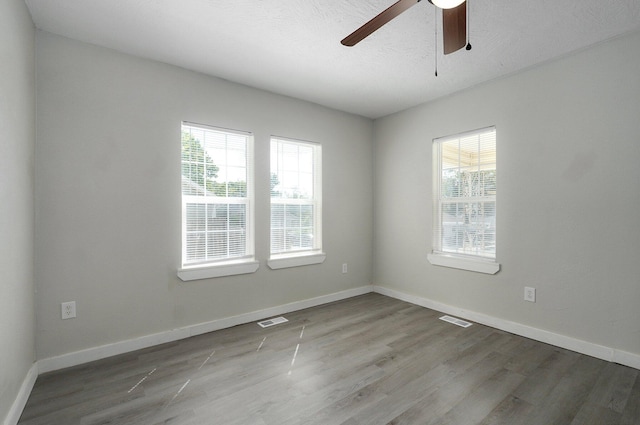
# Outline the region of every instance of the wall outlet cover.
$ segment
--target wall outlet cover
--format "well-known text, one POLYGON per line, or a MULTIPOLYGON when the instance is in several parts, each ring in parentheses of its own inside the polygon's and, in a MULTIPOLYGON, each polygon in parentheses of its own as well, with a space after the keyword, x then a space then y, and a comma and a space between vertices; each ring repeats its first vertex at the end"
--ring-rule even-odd
POLYGON ((65 302, 61 303, 61 317, 63 320, 68 319, 75 318, 76 316, 76 305, 75 301, 71 301, 69 302, 65 302))
POLYGON ((524 299, 525 301, 534 302, 536 301, 536 289, 531 287, 525 287, 524 292, 524 299))

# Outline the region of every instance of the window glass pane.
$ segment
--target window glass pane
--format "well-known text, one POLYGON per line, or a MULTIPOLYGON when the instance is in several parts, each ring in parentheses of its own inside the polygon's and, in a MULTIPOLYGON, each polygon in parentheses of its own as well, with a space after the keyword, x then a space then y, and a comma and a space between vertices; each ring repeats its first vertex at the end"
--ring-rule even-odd
POLYGON ((300 238, 300 247, 308 249, 313 247, 313 228, 309 227, 301 227, 300 238))
POLYGON ((479 172, 478 180, 478 188, 479 196, 495 196, 496 192, 496 169, 487 169, 479 172))
POLYGON ((313 172, 313 148, 308 146, 300 146, 299 151, 299 170, 301 173, 305 173, 309 174, 313 172))
POLYGON ((460 164, 459 151, 459 145, 458 140, 453 140, 451 141, 441 142, 441 147, 442 169, 445 170, 453 168, 455 169, 459 168, 460 164))
POLYGON ((250 252, 248 232, 250 196, 249 179, 251 165, 249 161, 250 135, 243 133, 213 128, 183 124, 181 143, 181 166, 183 205, 184 212, 183 227, 185 246, 183 246, 183 265, 235 258, 245 256, 250 252))
POLYGON ((449 198, 458 197, 462 196, 460 176, 460 172, 456 169, 448 169, 442 171, 442 177, 441 196, 444 198, 449 198))
POLYGON ((284 214, 285 204, 272 204, 271 209, 271 228, 284 228, 284 214))
POLYGON ((280 175, 282 176, 282 180, 281 185, 284 197, 293 199, 297 199, 301 197, 300 195, 301 193, 299 181, 301 175, 296 171, 284 170, 280 175))
POLYGON ((201 204, 187 204, 186 208, 187 220, 187 232, 200 231, 206 231, 206 206, 201 204))
POLYGON ((313 175, 310 173, 301 173, 299 178, 300 198, 305 199, 313 199, 313 175))
POLYGON ((223 231, 227 229, 228 208, 228 204, 209 204, 208 207, 208 229, 211 231, 223 231))
POLYGON ((241 230, 245 228, 246 216, 246 206, 241 204, 233 204, 229 206, 229 229, 236 230, 240 229, 241 230))
POLYGON ((279 253, 284 251, 284 228, 273 228, 272 226, 271 233, 271 253, 279 253))
POLYGON ((195 261, 204 260, 206 257, 206 232, 195 232, 193 233, 189 233, 186 235, 187 241, 187 259, 190 261, 195 261))
POLYGON ((299 239, 299 229, 286 228, 284 232, 285 234, 285 242, 283 247, 285 251, 292 251, 297 249, 299 245, 295 242, 299 239))
POLYGON ((495 203, 490 202, 486 203, 482 202, 473 203, 462 202, 443 204, 443 213, 442 242, 444 251, 480 255, 487 253, 495 252, 495 203))
POLYGON ((434 251, 494 258, 496 251, 496 196, 497 192, 496 171, 495 128, 434 141, 434 154, 437 159, 438 167, 434 168, 435 181, 434 202, 437 211, 434 215, 434 251))
POLYGON ((320 205, 320 187, 315 187, 319 182, 319 164, 320 146, 311 143, 282 140, 273 138, 271 144, 271 195, 272 199, 271 220, 271 253, 279 253, 312 250, 320 250, 321 244, 318 225, 319 217, 316 212, 320 205))
POLYGON ((227 232, 223 231, 217 231, 208 233, 208 258, 213 259, 220 259, 227 258, 228 242, 227 232))
POLYGON ((229 249, 232 256, 240 256, 244 255, 244 251, 245 241, 246 236, 244 230, 240 230, 238 231, 233 231, 229 232, 229 249))
POLYGON ((282 155, 281 166, 284 171, 290 171, 296 173, 298 172, 299 158, 299 149, 297 145, 292 143, 282 143, 281 147, 282 155))
POLYGON ((285 224, 287 228, 292 228, 299 227, 300 223, 300 205, 286 205, 285 210, 285 224))
POLYGON ((311 228, 313 225, 314 220, 313 211, 313 206, 311 205, 301 205, 300 208, 300 222, 301 226, 311 228))
POLYGON ((272 204, 271 209, 271 252, 282 252, 284 249, 284 228, 285 204, 272 204))

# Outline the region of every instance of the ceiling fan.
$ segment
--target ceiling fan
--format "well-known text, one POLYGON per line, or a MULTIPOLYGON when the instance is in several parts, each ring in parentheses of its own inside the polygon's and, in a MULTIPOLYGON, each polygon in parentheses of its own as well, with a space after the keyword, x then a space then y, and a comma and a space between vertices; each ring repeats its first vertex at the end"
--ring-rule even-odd
MULTIPOLYGON (((467 50, 471 50, 471 45, 467 43, 467 4, 465 0, 428 0, 429 2, 442 9, 443 23, 443 50, 445 55, 452 53, 466 46, 467 50)), ((342 40, 341 44, 351 47, 355 45, 384 25, 414 5, 422 0, 398 0, 398 1, 353 32, 342 40)))

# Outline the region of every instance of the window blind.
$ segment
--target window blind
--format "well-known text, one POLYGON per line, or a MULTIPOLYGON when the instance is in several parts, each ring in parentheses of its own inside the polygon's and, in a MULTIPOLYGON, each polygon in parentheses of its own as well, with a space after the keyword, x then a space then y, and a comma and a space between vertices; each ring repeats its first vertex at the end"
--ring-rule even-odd
POLYGON ((253 196, 252 147, 253 137, 249 133, 189 123, 183 123, 181 142, 182 215, 183 252, 182 259, 183 266, 200 265, 233 259, 247 258, 253 256, 252 221, 253 196))
POLYGON ((492 259, 496 259, 496 202, 497 190, 496 131, 494 126, 476 131, 435 139, 433 144, 434 172, 434 197, 433 252, 492 259))
POLYGON ((319 144, 272 137, 271 143, 271 254, 280 254, 321 250, 321 148, 319 144))

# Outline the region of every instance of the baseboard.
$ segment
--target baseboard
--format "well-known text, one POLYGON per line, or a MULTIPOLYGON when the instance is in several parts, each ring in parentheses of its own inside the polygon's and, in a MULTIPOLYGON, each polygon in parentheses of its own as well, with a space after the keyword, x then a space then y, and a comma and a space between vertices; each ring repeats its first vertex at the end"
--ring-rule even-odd
POLYGON ((30 395, 33 388, 39 372, 38 364, 34 363, 29 370, 25 377, 18 393, 4 421, 4 425, 16 425, 18 422, 30 395))
POLYGON ((45 373, 133 351, 206 333, 275 316, 340 300, 372 292, 372 286, 367 285, 361 287, 290 303, 270 308, 198 324, 110 344, 39 360, 38 369, 40 373, 45 373))
POLYGON ((640 355, 620 350, 614 350, 613 355, 613 362, 628 366, 636 369, 640 369, 640 355))
POLYGON ((421 297, 407 294, 396 290, 374 285, 373 292, 377 293, 448 314, 528 338, 608 361, 635 368, 640 370, 640 355, 619 350, 578 339, 514 322, 498 318, 481 313, 463 309, 421 297))
POLYGON ((601 359, 640 369, 640 355, 618 350, 499 318, 449 305, 381 286, 366 285, 361 287, 252 312, 146 336, 40 360, 31 367, 5 420, 3 425, 15 425, 18 421, 39 373, 44 373, 77 365, 100 359, 194 336, 295 311, 374 292, 495 328, 518 335, 601 359))

